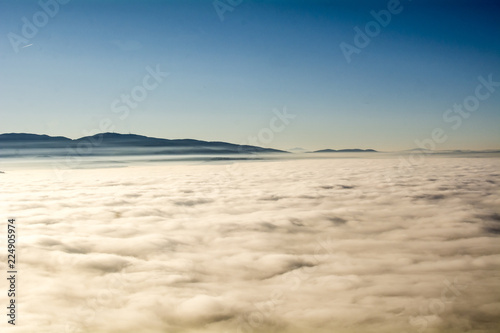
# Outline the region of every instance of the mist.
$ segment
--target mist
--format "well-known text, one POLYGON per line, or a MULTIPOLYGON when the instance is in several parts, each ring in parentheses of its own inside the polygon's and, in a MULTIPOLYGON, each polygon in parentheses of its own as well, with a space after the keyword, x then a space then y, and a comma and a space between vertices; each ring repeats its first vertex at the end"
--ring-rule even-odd
MULTIPOLYGON (((262 161, 189 165, 131 165, 126 168, 58 169, 15 169, 0 175, 2 211, 15 215, 18 227, 19 277, 19 332, 362 332, 496 332, 500 313, 500 259, 498 237, 500 233, 499 160, 490 158, 445 158, 433 157, 402 171, 399 159, 317 159, 262 161)), ((6 254, 1 253, 0 267, 6 270, 6 254)))

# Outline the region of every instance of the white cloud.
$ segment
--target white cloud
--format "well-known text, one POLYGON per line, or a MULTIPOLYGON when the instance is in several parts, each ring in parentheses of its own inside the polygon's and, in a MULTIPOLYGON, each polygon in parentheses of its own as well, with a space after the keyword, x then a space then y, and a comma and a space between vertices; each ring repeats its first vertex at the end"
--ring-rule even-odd
MULTIPOLYGON (((264 332, 274 329, 279 332, 458 332, 469 331, 494 332, 498 329, 500 314, 500 235, 499 159, 429 158, 411 172, 399 174, 396 159, 332 159, 241 163, 229 168, 225 165, 176 165, 136 166, 127 168, 67 170, 63 182, 48 170, 18 170, 0 174, 2 213, 17 217, 19 257, 19 332, 264 332)), ((0 256, 0 268, 6 271, 6 254, 4 250, 0 256)))

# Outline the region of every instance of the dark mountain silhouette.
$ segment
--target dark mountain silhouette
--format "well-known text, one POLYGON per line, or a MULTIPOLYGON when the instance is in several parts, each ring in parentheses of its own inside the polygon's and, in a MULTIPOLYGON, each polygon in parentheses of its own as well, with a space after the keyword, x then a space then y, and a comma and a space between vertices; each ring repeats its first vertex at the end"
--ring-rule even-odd
POLYGON ((324 150, 318 150, 313 152, 316 153, 322 153, 339 152, 377 152, 376 150, 372 149, 343 149, 339 150, 327 149, 322 149, 324 150))
POLYGON ((71 139, 64 137, 59 136, 53 137, 47 135, 43 135, 20 133, 10 133, 6 134, 0 134, 0 148, 14 148, 18 149, 23 148, 63 148, 69 145, 72 141, 71 139))
POLYGON ((288 153, 288 152, 280 150, 248 145, 240 145, 223 142, 213 142, 189 139, 175 139, 175 140, 156 138, 132 134, 106 133, 102 133, 73 140, 65 137, 54 137, 45 135, 41 135, 20 133, 9 133, 5 134, 0 134, 0 149, 27 149, 31 150, 44 149, 63 149, 66 151, 77 150, 79 155, 88 155, 108 153, 117 154, 212 154, 240 154, 263 153, 288 153))

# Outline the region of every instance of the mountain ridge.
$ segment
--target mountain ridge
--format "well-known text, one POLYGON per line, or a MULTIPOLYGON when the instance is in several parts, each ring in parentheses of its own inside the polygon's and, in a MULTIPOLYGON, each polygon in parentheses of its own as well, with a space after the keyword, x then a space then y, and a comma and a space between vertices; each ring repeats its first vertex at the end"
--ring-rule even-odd
POLYGON ((8 133, 0 134, 0 148, 21 149, 61 149, 65 148, 70 149, 128 148, 173 148, 173 151, 163 152, 167 154, 211 154, 215 153, 220 154, 277 153, 290 153, 286 151, 270 148, 248 145, 241 145, 219 141, 207 141, 191 139, 168 139, 151 137, 135 134, 124 134, 118 133, 106 132, 74 139, 61 136, 51 136, 43 134, 19 133, 8 133))

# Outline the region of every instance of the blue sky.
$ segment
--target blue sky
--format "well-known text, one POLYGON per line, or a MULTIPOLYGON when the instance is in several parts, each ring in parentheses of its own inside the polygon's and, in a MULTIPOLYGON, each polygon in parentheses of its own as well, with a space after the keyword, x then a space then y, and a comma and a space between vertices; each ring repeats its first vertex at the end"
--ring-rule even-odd
POLYGON ((0 132, 22 132, 79 137, 91 132, 97 132, 103 119, 112 124, 115 131, 168 138, 190 138, 248 144, 255 137, 259 145, 283 149, 300 146, 309 149, 336 148, 373 148, 383 150, 411 149, 416 147, 415 142, 431 138, 434 128, 441 128, 447 139, 436 143, 436 149, 500 149, 500 86, 488 95, 467 118, 455 113, 448 115, 448 123, 442 118, 446 111, 474 94, 480 76, 500 83, 500 6, 493 1, 402 1, 396 6, 387 1, 221 1, 216 4, 227 10, 219 15, 212 1, 103 1, 73 0, 54 7, 55 0, 40 1, 52 10, 53 17, 38 13, 43 10, 38 1, 0 1, 0 107, 1 113, 0 132), (356 47, 354 26, 365 32, 366 25, 375 19, 369 12, 387 10, 391 5, 398 9, 388 24, 370 37, 370 44, 351 55, 348 63, 340 47, 342 42, 356 47), (169 73, 158 82, 147 80, 152 89, 125 115, 115 109, 126 105, 121 100, 123 94, 144 92, 144 80, 151 69, 169 73), (277 132, 270 127, 277 110, 284 110, 296 116, 277 132), (27 39, 23 32, 24 18, 31 24, 38 19, 38 31, 27 39))

